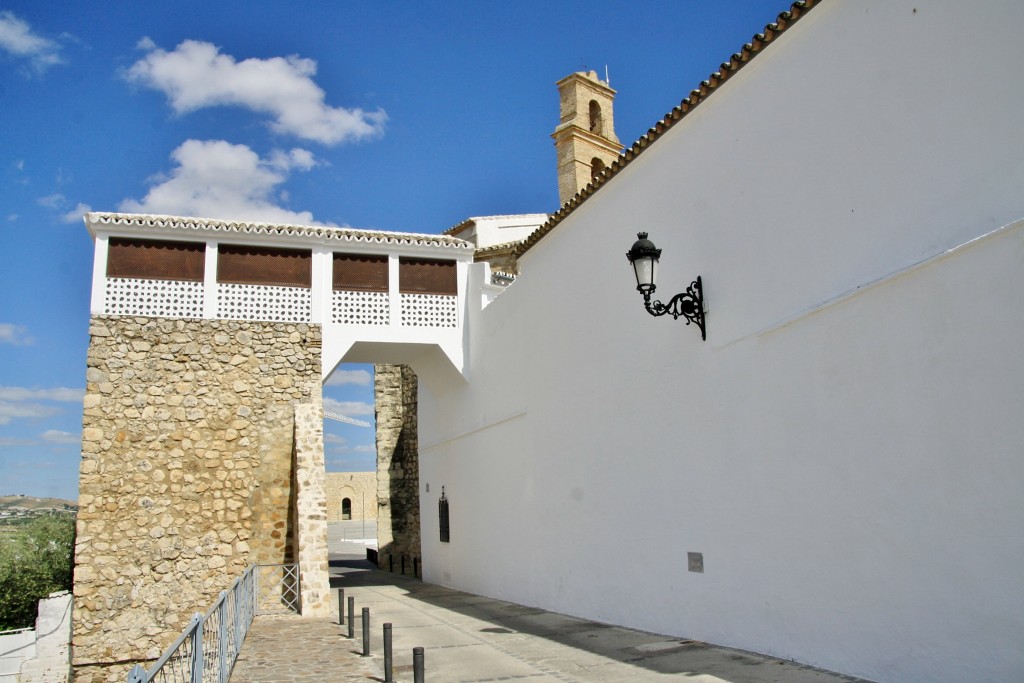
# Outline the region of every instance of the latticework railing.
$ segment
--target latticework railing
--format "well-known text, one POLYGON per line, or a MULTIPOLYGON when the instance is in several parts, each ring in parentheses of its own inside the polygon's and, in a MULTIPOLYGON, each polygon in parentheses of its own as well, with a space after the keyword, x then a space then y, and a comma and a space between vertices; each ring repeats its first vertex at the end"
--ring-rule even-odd
POLYGON ((457 297, 448 295, 418 294, 401 294, 401 324, 406 327, 456 327, 458 323, 457 310, 457 297))
POLYGON ((332 292, 332 315, 331 319, 332 323, 369 325, 390 325, 390 300, 387 292, 375 292, 336 290, 332 292))
POLYGON ((252 565, 234 582, 229 590, 221 592, 216 602, 205 614, 195 613, 185 630, 148 670, 137 664, 128 675, 128 683, 227 683, 253 619, 257 614, 299 612, 299 584, 298 565, 252 565), (261 605, 267 605, 267 611, 261 610, 261 605))
MULTIPOLYGON (((333 290, 329 301, 330 309, 327 319, 331 323, 349 325, 392 326, 392 307, 398 307, 400 314, 394 324, 404 327, 423 328, 456 328, 459 323, 457 295, 408 293, 392 295, 378 291, 333 290)), ((105 282, 102 310, 103 314, 198 319, 204 317, 204 286, 202 282, 158 280, 108 277, 105 282)), ((309 323, 312 319, 312 290, 308 288, 227 283, 217 283, 213 295, 212 317, 220 319, 299 323, 309 323)))
POLYGON ((275 614, 300 612, 300 589, 298 564, 277 564, 275 565, 258 565, 257 570, 257 586, 256 605, 258 614, 275 614))

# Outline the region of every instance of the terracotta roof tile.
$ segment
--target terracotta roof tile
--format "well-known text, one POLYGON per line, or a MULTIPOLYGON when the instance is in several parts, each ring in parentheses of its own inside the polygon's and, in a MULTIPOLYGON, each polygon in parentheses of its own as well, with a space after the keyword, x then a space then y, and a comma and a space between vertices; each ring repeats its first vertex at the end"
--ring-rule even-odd
POLYGON ((263 223, 174 216, 93 212, 86 214, 86 223, 91 232, 93 224, 129 227, 135 229, 159 231, 164 230, 200 233, 220 233, 295 238, 326 243, 335 242, 361 242, 377 244, 406 245, 440 247, 463 251, 473 251, 473 245, 469 242, 451 236, 420 233, 406 233, 346 228, 263 223))

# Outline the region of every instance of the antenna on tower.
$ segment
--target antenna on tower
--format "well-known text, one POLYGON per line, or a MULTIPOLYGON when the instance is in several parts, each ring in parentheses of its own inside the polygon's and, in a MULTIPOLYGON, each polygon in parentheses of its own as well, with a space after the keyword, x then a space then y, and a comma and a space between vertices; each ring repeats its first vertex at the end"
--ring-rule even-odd
POLYGON ((606 63, 605 68, 605 82, 609 87, 610 85, 610 79, 608 70, 608 66, 606 63))

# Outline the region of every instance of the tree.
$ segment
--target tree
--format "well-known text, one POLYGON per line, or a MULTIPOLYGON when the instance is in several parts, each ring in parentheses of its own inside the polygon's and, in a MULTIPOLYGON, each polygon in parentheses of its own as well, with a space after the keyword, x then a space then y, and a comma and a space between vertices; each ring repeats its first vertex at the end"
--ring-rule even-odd
POLYGON ((47 597, 51 592, 72 589, 72 557, 74 545, 75 523, 74 517, 66 515, 48 515, 35 518, 12 533, 0 535, 0 630, 33 627, 35 620, 38 600, 47 597))

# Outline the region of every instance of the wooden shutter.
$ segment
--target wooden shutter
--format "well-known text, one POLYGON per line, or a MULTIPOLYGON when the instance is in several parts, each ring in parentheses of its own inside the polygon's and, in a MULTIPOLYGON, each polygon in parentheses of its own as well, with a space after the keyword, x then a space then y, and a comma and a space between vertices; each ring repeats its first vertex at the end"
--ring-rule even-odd
POLYGON ((335 253, 333 260, 333 290, 388 292, 389 286, 388 257, 384 256, 352 254, 335 253))
POLYGON ((217 270, 217 281, 221 283, 300 287, 311 288, 311 251, 221 244, 219 248, 217 270))
POLYGON ((201 243, 114 238, 109 238, 106 275, 111 278, 130 278, 202 282, 204 278, 205 254, 205 244, 201 243))
POLYGON ((400 292, 404 294, 422 294, 457 295, 457 276, 456 263, 452 261, 406 258, 400 258, 399 269, 399 284, 400 292))

